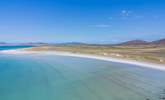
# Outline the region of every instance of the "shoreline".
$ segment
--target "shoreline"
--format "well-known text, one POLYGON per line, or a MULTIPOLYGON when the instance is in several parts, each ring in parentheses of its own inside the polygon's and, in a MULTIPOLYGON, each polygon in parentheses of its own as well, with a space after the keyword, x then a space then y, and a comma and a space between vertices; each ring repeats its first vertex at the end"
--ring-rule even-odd
POLYGON ((142 67, 154 69, 161 70, 165 71, 165 65, 163 64, 157 64, 145 62, 142 62, 133 60, 129 60, 117 58, 109 57, 100 56, 87 54, 82 54, 76 53, 57 51, 27 51, 23 49, 19 49, 15 50, 4 50, 0 51, 0 53, 5 54, 48 54, 53 55, 64 56, 77 57, 82 58, 86 58, 100 60, 113 62, 126 64, 137 65, 138 67, 142 67))

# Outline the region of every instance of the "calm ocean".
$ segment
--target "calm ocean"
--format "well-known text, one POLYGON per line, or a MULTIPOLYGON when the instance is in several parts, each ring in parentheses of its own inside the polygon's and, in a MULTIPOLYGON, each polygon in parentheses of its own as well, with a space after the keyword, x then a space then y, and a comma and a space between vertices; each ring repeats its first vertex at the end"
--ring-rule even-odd
POLYGON ((15 49, 26 48, 33 47, 31 46, 0 46, 0 50, 8 50, 15 49))
POLYGON ((70 57, 49 55, 43 55, 35 54, 31 55, 21 54, 17 55, 17 54, 10 55, 6 54, 0 54, 0 100, 144 100, 148 99, 153 100, 159 100, 160 95, 165 87, 165 72, 126 64, 108 62, 104 61, 90 59, 70 57))

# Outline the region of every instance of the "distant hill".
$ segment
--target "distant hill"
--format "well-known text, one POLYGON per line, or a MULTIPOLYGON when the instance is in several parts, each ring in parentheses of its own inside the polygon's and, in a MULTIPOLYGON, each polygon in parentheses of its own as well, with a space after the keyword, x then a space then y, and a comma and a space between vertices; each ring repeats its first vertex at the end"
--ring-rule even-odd
POLYGON ((76 42, 68 42, 64 43, 58 43, 53 45, 60 46, 112 46, 112 44, 98 44, 90 43, 76 42))
POLYGON ((0 42, 0 44, 8 44, 5 42, 0 42))
POLYGON ((165 38, 163 39, 157 40, 149 42, 148 41, 140 40, 133 40, 117 44, 91 44, 79 42, 74 42, 58 43, 49 43, 37 42, 21 43, 12 43, 0 42, 0 46, 44 46, 48 45, 61 46, 117 46, 115 45, 120 46, 130 46, 134 45, 132 46, 137 45, 158 45, 163 46, 161 45, 165 46, 165 38))
POLYGON ((162 39, 158 40, 149 42, 142 40, 133 40, 125 42, 118 44, 117 45, 127 46, 128 44, 128 46, 131 45, 165 45, 165 39, 162 39))
POLYGON ((163 45, 165 45, 165 37, 164 39, 156 40, 157 41, 152 41, 150 44, 163 45))
POLYGON ((79 42, 67 42, 65 43, 58 43, 54 45, 58 45, 67 46, 78 45, 87 45, 87 44, 79 42))
POLYGON ((145 45, 149 43, 149 42, 142 40, 133 40, 125 42, 118 44, 119 45, 145 45))

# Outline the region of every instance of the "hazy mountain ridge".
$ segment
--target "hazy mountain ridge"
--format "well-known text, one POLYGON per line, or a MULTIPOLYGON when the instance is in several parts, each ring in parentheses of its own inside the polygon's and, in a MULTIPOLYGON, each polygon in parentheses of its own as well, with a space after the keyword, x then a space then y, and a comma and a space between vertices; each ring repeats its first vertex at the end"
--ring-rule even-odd
POLYGON ((138 40, 132 40, 116 44, 92 44, 80 42, 73 42, 59 43, 51 43, 37 42, 22 43, 12 43, 0 42, 0 46, 23 46, 21 45, 26 46, 36 46, 51 45, 55 45, 70 46, 74 46, 78 45, 83 46, 83 45, 96 46, 111 46, 118 45, 122 46, 137 45, 163 45, 164 47, 165 43, 165 38, 163 39, 152 41, 138 40))
POLYGON ((151 41, 138 40, 133 40, 125 42, 118 44, 119 45, 127 46, 128 44, 128 46, 131 45, 165 45, 165 38, 163 39, 153 41, 149 42, 151 41))
POLYGON ((156 40, 157 41, 152 41, 151 44, 156 44, 165 45, 165 37, 164 39, 156 40))
POLYGON ((118 44, 119 45, 144 45, 149 44, 149 42, 142 40, 133 40, 125 42, 118 44))

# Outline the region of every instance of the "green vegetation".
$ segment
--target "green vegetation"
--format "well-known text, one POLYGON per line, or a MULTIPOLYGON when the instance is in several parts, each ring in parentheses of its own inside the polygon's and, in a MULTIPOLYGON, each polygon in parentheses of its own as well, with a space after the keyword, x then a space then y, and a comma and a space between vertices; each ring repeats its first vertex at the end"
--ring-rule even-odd
POLYGON ((148 45, 126 46, 118 46, 100 45, 68 45, 70 46, 64 45, 56 45, 54 46, 44 46, 31 48, 25 50, 36 51, 61 51, 75 53, 97 55, 109 57, 121 58, 133 60, 148 62, 154 63, 165 64, 165 48, 164 46, 148 45))

